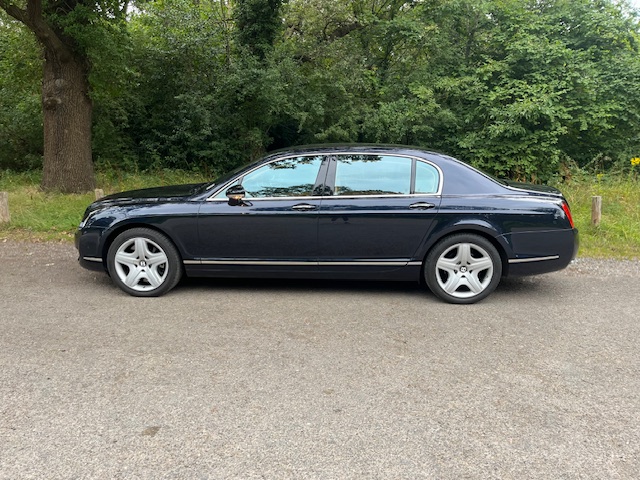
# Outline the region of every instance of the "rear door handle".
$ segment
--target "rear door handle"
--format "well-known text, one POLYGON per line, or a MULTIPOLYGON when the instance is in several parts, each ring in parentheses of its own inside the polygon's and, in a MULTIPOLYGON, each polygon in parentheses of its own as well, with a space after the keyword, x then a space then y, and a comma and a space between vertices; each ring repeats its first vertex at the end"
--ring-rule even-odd
POLYGON ((430 203, 426 202, 419 202, 412 204, 408 207, 411 209, 421 209, 425 210, 426 209, 430 209, 435 207, 435 204, 430 203))
POLYGON ((304 203, 301 204, 297 204, 291 207, 293 210, 300 211, 305 211, 316 210, 318 206, 304 203))

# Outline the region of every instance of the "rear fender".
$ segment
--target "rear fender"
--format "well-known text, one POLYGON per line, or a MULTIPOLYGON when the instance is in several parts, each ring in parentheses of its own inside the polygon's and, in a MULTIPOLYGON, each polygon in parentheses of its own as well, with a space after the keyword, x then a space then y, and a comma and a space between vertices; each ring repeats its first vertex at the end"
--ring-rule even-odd
POLYGON ((499 252, 503 260, 503 263, 506 267, 508 258, 513 257, 513 251, 510 244, 506 240, 502 232, 498 231, 495 226, 487 221, 468 218, 470 219, 460 219, 452 223, 435 225, 431 232, 427 237, 414 256, 415 259, 422 261, 426 256, 432 247, 442 239, 450 235, 460 233, 473 233, 482 236, 492 242, 499 252))

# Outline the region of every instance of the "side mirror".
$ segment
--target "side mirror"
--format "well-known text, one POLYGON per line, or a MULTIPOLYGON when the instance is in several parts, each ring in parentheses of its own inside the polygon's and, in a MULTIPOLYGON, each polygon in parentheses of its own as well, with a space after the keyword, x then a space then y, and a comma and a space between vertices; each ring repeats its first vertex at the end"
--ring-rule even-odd
POLYGON ((246 193, 242 185, 234 185, 227 189, 225 193, 229 200, 229 205, 239 205, 242 203, 242 199, 244 198, 246 193))
POLYGON ((232 185, 226 192, 226 196, 230 199, 236 200, 240 200, 245 197, 245 191, 242 185, 232 185))

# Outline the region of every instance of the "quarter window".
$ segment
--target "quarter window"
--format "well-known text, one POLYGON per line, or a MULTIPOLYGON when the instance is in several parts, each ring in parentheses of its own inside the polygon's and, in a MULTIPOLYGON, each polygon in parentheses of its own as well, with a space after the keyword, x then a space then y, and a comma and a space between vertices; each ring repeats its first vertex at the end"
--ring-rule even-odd
POLYGON ((432 194, 438 192, 439 176, 437 169, 433 166, 424 162, 416 161, 416 173, 414 194, 432 194))

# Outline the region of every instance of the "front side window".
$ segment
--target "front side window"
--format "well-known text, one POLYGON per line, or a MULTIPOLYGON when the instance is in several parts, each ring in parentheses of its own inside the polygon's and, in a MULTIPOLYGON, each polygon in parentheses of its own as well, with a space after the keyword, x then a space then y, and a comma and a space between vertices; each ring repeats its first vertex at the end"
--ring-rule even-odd
POLYGON ((341 155, 337 157, 334 195, 342 196, 355 195, 399 195, 411 193, 412 159, 403 157, 368 155, 341 155))
MULTIPOLYGON (((322 160, 322 156, 309 156, 307 157, 298 157, 276 161, 262 166, 245 175, 240 182, 245 191, 245 198, 291 197, 314 196, 314 188, 322 160)), ((222 192, 216 197, 225 198, 225 194, 222 192)))

